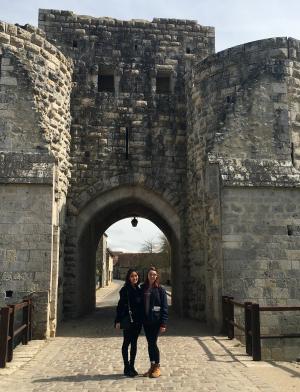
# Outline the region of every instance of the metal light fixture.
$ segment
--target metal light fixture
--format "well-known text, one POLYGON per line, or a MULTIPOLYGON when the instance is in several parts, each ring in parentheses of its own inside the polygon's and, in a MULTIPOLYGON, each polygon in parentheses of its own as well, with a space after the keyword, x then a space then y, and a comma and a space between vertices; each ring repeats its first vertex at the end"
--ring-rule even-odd
POLYGON ((138 221, 136 217, 134 217, 131 221, 132 227, 136 227, 138 223, 138 221))

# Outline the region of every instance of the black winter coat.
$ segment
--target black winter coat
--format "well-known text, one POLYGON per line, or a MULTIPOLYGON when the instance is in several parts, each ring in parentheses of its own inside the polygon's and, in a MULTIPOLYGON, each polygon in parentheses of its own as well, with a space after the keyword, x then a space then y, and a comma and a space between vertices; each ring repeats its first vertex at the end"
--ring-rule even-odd
POLYGON ((166 326, 168 319, 168 307, 166 290, 161 286, 157 288, 151 288, 150 301, 149 313, 150 314, 146 315, 145 310, 145 304, 144 293, 146 288, 144 284, 142 284, 141 287, 143 299, 143 323, 148 324, 154 324, 158 323, 162 326, 166 326))
POLYGON ((132 313, 132 318, 135 323, 142 323, 143 306, 142 301, 143 300, 142 296, 142 292, 140 287, 133 287, 129 284, 125 284, 121 289, 119 293, 120 297, 117 307, 116 312, 115 324, 120 322, 124 316, 129 314, 128 301, 129 297, 129 302, 132 313))

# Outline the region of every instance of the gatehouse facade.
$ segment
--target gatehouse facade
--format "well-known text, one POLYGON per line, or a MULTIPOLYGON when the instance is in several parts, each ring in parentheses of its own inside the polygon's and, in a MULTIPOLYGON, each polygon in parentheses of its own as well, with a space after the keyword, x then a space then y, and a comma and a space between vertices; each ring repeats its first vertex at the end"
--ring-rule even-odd
MULTIPOLYGON (((149 219, 165 233, 172 247, 173 306, 179 314, 207 322, 218 332, 221 324, 221 296, 230 295, 241 301, 252 300, 264 305, 291 305, 300 303, 300 52, 299 41, 291 38, 275 38, 248 43, 214 54, 214 29, 190 20, 164 19, 122 21, 110 18, 97 18, 76 15, 72 12, 40 9, 38 28, 0 23, 1 72, 0 77, 0 305, 32 293, 35 304, 35 333, 37 337, 55 336, 57 323, 64 318, 77 317, 93 310, 95 306, 95 275, 97 246, 101 236, 110 225, 125 217, 138 216, 149 219)), ((275 315, 265 320, 266 329, 300 326, 300 315, 294 314, 284 319, 275 315)))

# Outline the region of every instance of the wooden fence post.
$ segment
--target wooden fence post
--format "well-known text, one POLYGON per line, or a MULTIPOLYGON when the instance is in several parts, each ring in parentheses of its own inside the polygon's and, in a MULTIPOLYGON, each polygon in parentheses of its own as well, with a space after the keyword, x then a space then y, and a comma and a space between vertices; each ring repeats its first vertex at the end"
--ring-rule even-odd
POLYGON ((260 361, 261 359, 261 349, 260 328, 260 319, 259 308, 259 304, 252 304, 251 308, 252 324, 251 322, 252 340, 252 356, 254 361, 260 361))
POLYGON ((227 303, 228 297, 226 296, 222 296, 222 332, 224 335, 228 335, 228 329, 227 317, 228 319, 227 310, 227 303))
POLYGON ((27 345, 28 344, 29 336, 29 329, 30 327, 29 322, 30 316, 29 318, 30 307, 29 300, 26 300, 22 301, 28 303, 26 304, 28 305, 23 308, 22 321, 22 323, 27 325, 22 335, 22 343, 23 345, 27 345))
POLYGON ((228 322, 228 337, 229 339, 233 339, 234 337, 234 325, 231 323, 234 323, 234 305, 232 302, 234 298, 232 297, 228 297, 228 303, 227 301, 228 308, 227 306, 228 322))
POLYGON ((251 309, 252 303, 250 302, 245 302, 244 306, 245 328, 245 338, 246 352, 247 354, 252 356, 252 336, 249 332, 251 331, 251 319, 252 321, 251 313, 251 309))
POLYGON ((10 316, 9 323, 9 329, 8 333, 10 337, 10 338, 8 341, 7 359, 7 363, 8 362, 12 361, 13 357, 13 353, 14 335, 14 323, 15 309, 15 305, 11 305, 9 306, 12 310, 12 312, 10 316))
POLYGON ((33 307, 33 303, 31 298, 29 298, 29 333, 28 338, 30 342, 32 339, 32 334, 33 326, 32 319, 33 307))
POLYGON ((4 307, 0 309, 1 311, 0 332, 0 368, 5 368, 7 359, 8 336, 9 326, 9 320, 10 316, 9 311, 10 311, 9 307, 4 307))

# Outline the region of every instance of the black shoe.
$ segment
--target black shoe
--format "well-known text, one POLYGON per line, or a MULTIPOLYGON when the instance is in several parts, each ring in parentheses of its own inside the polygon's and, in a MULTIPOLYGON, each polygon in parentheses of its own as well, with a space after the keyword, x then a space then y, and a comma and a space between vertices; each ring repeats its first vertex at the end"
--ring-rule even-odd
POLYGON ((134 365, 130 365, 130 368, 132 373, 134 377, 139 375, 138 374, 138 373, 134 367, 134 365))
POLYGON ((131 365, 125 365, 124 370, 124 375, 128 377, 134 377, 135 375, 132 370, 130 366, 131 365))
POLYGON ((129 373, 130 369, 129 363, 128 365, 124 365, 124 373, 123 371, 124 375, 127 375, 129 373))

